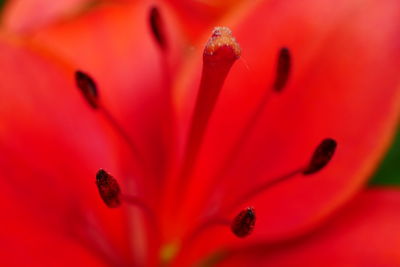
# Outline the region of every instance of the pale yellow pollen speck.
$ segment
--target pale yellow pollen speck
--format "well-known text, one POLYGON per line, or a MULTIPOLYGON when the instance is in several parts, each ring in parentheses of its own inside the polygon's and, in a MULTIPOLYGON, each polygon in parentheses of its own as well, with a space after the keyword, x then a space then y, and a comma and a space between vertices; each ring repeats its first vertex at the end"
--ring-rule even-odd
POLYGON ((162 263, 164 264, 168 264, 176 255, 179 250, 179 246, 177 243, 173 242, 174 243, 170 243, 163 245, 160 251, 160 258, 162 263))
POLYGON ((240 57, 241 51, 241 49, 235 38, 232 35, 232 31, 227 27, 215 27, 212 34, 211 38, 208 41, 205 48, 204 53, 207 55, 213 55, 219 48, 224 47, 228 47, 232 48, 236 57, 240 57))

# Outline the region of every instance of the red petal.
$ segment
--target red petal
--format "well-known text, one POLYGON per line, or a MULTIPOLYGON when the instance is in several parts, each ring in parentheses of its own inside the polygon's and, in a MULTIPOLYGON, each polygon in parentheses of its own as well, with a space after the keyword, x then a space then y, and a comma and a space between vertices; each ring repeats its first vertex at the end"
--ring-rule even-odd
MULTIPOLYGON (((399 24, 399 1, 322 1, 308 0, 304 1, 268 1, 257 6, 233 31, 242 47, 244 63, 235 65, 227 81, 208 128, 208 133, 199 156, 197 169, 191 179, 192 185, 183 204, 188 204, 182 209, 183 225, 190 225, 196 217, 207 211, 229 204, 246 191, 264 181, 288 172, 301 166, 307 162, 317 144, 326 137, 336 138, 338 145, 337 153, 327 168, 312 177, 298 177, 265 193, 261 202, 254 200, 257 215, 266 217, 266 225, 262 227, 263 238, 273 240, 298 232, 305 231, 351 197, 365 181, 386 148, 398 118, 400 95, 398 88, 400 63, 399 24), (262 115, 251 136, 246 138, 244 147, 237 155, 236 161, 230 164, 230 171, 221 184, 214 185, 216 172, 230 155, 232 145, 236 141, 251 113, 274 80, 277 53, 283 45, 292 50, 294 66, 288 86, 268 103, 268 107, 262 115)), ((179 114, 182 118, 188 113, 188 109, 182 108, 179 114)), ((181 82, 180 89, 187 90, 188 83, 181 82)), ((189 84, 193 83, 197 76, 188 76, 189 84)), ((180 98, 178 104, 191 102, 184 98, 180 98)), ((188 91, 191 97, 194 91, 188 91)))
POLYGON ((16 206, 20 205, 36 215, 31 217, 31 221, 20 221, 25 224, 41 224, 45 228, 58 229, 54 231, 70 231, 72 226, 78 226, 73 232, 90 231, 90 224, 96 224, 101 229, 106 228, 116 247, 126 249, 126 226, 122 222, 122 211, 110 213, 98 195, 95 185, 95 174, 100 167, 105 168, 120 176, 115 158, 116 153, 114 144, 115 138, 109 128, 105 127, 103 120, 89 108, 75 86, 73 69, 42 51, 6 41, 2 36, 0 42, 0 71, 2 75, 0 82, 0 122, 0 151, 1 196, 9 189, 13 199, 3 201, 16 206))
POLYGON ((41 0, 9 0, 7 3, 4 13, 4 27, 9 30, 16 32, 26 32, 47 24, 56 20, 62 18, 82 10, 85 6, 89 6, 90 0, 59 0, 55 1, 41 0))
MULTIPOLYGON (((29 226, 21 231, 21 228, 17 229, 9 229, 5 236, 0 237, 1 244, 2 242, 0 255, 2 259, 2 265, 7 266, 87 266, 108 266, 103 262, 97 258, 89 251, 81 246, 78 241, 72 241, 67 238, 59 236, 41 229, 34 228, 29 226)), ((17 225, 21 227, 23 225, 17 225)))
MULTIPOLYGON (((39 199, 33 199, 25 203, 18 198, 18 194, 15 193, 5 181, 5 177, 1 177, 1 188, 0 201, 2 204, 2 217, 1 215, 2 226, 0 229, 0 255, 3 266, 52 266, 91 265, 102 266, 112 259, 96 250, 96 246, 91 245, 92 240, 81 238, 84 236, 78 236, 73 230, 80 226, 78 220, 66 222, 69 226, 60 228, 57 216, 61 216, 65 209, 61 205, 59 211, 53 212, 58 215, 52 217, 46 216, 44 210, 48 209, 49 203, 43 205, 41 210, 33 207, 32 202, 37 203, 39 199)), ((97 229, 87 229, 94 233, 97 229)), ((101 238, 99 236, 96 241, 101 242, 101 238)))
POLYGON ((254 265, 261 266, 376 266, 398 266, 400 262, 400 234, 399 230, 400 216, 398 209, 400 205, 400 190, 369 189, 358 196, 351 202, 327 224, 311 234, 293 241, 284 242, 279 244, 250 247, 233 254, 231 258, 223 262, 220 266, 240 266, 244 264, 250 266, 254 265))

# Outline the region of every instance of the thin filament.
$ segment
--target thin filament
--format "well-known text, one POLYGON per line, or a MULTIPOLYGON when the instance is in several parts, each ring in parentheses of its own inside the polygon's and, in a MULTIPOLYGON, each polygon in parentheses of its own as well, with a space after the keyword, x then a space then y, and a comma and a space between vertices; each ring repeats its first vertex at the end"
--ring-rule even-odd
POLYGON ((144 160, 139 151, 136 145, 132 140, 128 133, 122 128, 115 118, 105 106, 101 105, 99 109, 99 110, 105 119, 119 136, 121 137, 128 146, 130 151, 132 155, 139 164, 140 166, 144 166, 144 160))

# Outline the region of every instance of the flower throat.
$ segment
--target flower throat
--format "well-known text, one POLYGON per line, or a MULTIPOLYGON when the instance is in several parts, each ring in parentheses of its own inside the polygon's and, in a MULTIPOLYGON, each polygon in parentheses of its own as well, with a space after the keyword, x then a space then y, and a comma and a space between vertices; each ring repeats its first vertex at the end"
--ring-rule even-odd
MULTIPOLYGON (((231 30, 226 27, 216 27, 204 49, 203 56, 203 66, 201 80, 186 140, 181 167, 178 176, 178 195, 184 199, 186 193, 187 181, 193 169, 210 118, 226 78, 231 68, 241 53, 241 48, 233 36, 231 30)), ((245 238, 256 230, 256 212, 254 207, 250 206, 238 211, 239 207, 271 188, 290 179, 300 176, 309 176, 322 170, 331 160, 335 152, 337 144, 333 138, 324 138, 316 147, 309 161, 296 169, 275 178, 262 182, 255 187, 237 197, 234 203, 198 222, 194 228, 190 230, 181 243, 180 248, 181 254, 201 234, 208 228, 218 226, 229 227, 233 235, 239 238, 245 238), (227 214, 236 214, 233 218, 229 218, 227 214)), ((220 186, 218 182, 219 178, 225 175, 228 169, 232 165, 246 140, 254 129, 271 96, 281 94, 289 81, 292 65, 292 56, 290 50, 286 47, 282 47, 277 53, 276 69, 274 82, 264 95, 240 134, 238 140, 216 173, 215 186, 220 186)), ((90 108, 102 116, 115 132, 127 145, 134 161, 141 167, 138 174, 146 177, 151 166, 147 166, 136 144, 125 130, 117 121, 101 100, 97 85, 93 78, 83 71, 77 70, 75 74, 76 85, 90 108)), ((99 195, 108 208, 118 208, 124 204, 136 207, 143 213, 149 231, 158 235, 161 241, 162 231, 158 216, 150 205, 137 196, 125 194, 116 179, 109 173, 103 169, 99 169, 95 176, 99 195)), ((155 41, 164 53, 169 48, 159 10, 155 7, 152 7, 149 14, 149 25, 155 41)), ((161 244, 157 244, 161 252, 162 248, 161 244)))

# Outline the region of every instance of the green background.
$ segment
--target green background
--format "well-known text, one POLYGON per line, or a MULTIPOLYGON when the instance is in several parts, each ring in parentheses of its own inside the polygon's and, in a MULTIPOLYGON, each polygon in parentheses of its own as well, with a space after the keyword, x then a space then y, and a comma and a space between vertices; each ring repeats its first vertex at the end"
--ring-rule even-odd
POLYGON ((371 185, 378 185, 376 184, 385 185, 400 185, 400 160, 399 162, 400 156, 400 126, 399 128, 396 137, 391 147, 383 161, 374 176, 370 182, 371 185))

